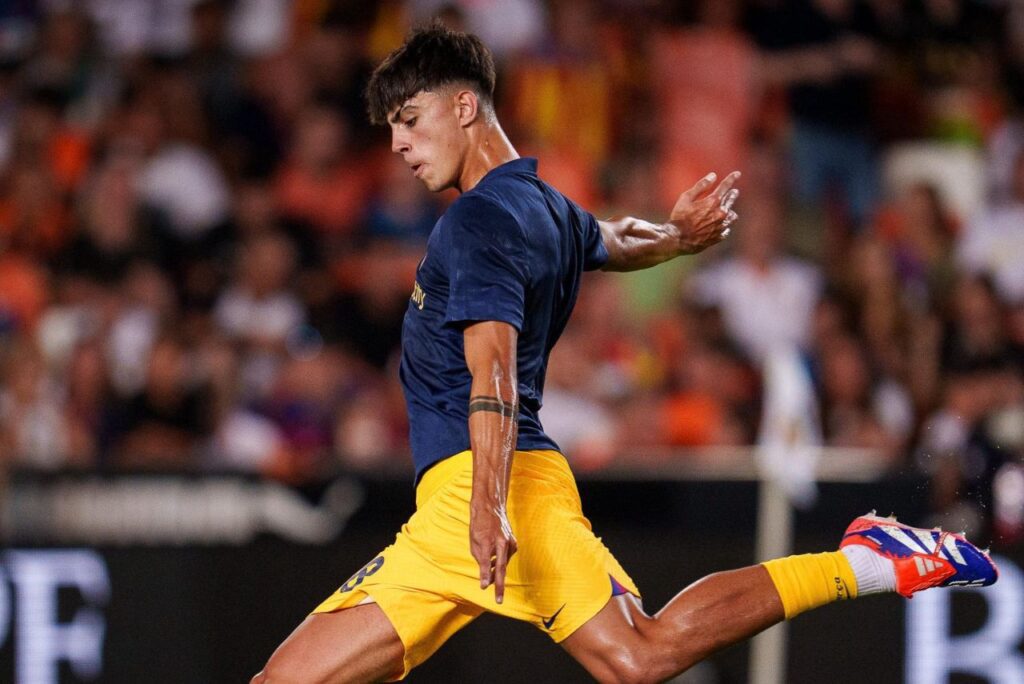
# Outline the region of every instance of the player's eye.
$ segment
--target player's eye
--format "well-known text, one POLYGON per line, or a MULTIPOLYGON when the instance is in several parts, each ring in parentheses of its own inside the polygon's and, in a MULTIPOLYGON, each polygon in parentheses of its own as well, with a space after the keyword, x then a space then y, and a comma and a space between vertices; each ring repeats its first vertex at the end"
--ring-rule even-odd
POLYGON ((409 128, 411 128, 415 125, 417 118, 418 117, 412 117, 405 121, 405 125, 409 128))

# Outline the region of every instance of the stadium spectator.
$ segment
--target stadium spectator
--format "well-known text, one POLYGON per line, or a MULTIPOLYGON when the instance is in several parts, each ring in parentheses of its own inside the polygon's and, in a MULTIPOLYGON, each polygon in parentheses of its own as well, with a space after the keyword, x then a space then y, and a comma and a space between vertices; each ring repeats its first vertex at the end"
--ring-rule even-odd
POLYGON ((46 89, 58 95, 62 101, 69 104, 69 119, 80 125, 94 124, 97 111, 106 95, 107 77, 94 38, 94 32, 88 16, 69 7, 50 14, 40 28, 38 48, 23 67, 22 78, 33 87, 46 89))
POLYGON ((170 281, 164 273, 151 263, 139 261, 131 264, 122 280, 116 283, 116 289, 109 289, 100 296, 102 322, 105 326, 108 361, 111 370, 110 379, 116 391, 122 396, 129 396, 142 390, 146 381, 148 363, 163 329, 176 319, 174 290, 170 281))
POLYGON ((243 354, 241 374, 243 386, 242 399, 247 400, 266 395, 273 383, 289 336, 294 335, 305 321, 306 314, 300 301, 288 288, 295 264, 295 250, 287 238, 279 234, 252 236, 239 247, 233 280, 221 294, 214 307, 214 318, 220 331, 238 344, 243 354))
POLYGON ((998 298, 991 281, 982 277, 972 277, 964 275, 958 283, 954 295, 950 320, 944 337, 942 355, 942 367, 952 369, 973 368, 1002 363, 1012 359, 1013 351, 1008 338, 1003 305, 998 298))
POLYGON ((845 335, 826 339, 818 351, 818 375, 821 388, 822 424, 825 441, 828 445, 874 449, 884 454, 889 460, 898 458, 913 428, 913 409, 908 395, 899 384, 890 378, 873 379, 866 351, 855 338, 845 335))
POLYGON ((913 63, 915 77, 923 107, 923 133, 934 137, 980 143, 998 120, 1002 109, 993 81, 997 73, 994 45, 997 32, 993 10, 984 3, 959 0, 925 0, 910 6, 907 41, 914 46, 913 63))
POLYGON ((289 218, 308 222, 334 245, 354 233, 363 213, 363 203, 370 189, 370 176, 366 172, 366 160, 361 160, 351 154, 349 124, 340 113, 324 104, 307 107, 298 118, 290 147, 291 153, 279 172, 276 181, 276 190, 282 213, 289 218))
POLYGON ((755 193, 754 197, 745 196, 744 227, 736 236, 736 254, 696 273, 690 284, 692 300, 700 306, 719 309, 728 335, 753 359, 760 362, 776 346, 806 347, 810 340, 812 316, 822 288, 822 273, 812 265, 782 253, 783 227, 782 207, 776 199, 755 193))
POLYGON ((68 238, 69 218, 64 196, 55 186, 54 180, 45 167, 19 161, 13 163, 8 176, 7 195, 0 200, 0 238, 11 248, 36 257, 48 257, 58 252, 68 238))
POLYGON ((101 346, 94 339, 77 344, 65 365, 66 389, 63 405, 68 434, 69 447, 66 465, 85 467, 94 467, 98 462, 101 451, 108 447, 108 431, 110 427, 111 412, 110 407, 114 400, 110 382, 109 364, 101 346))
POLYGON ((700 446, 749 444, 753 433, 750 425, 744 425, 735 410, 741 408, 736 395, 742 395, 746 378, 744 364, 726 349, 718 348, 696 337, 687 347, 686 353, 679 356, 672 374, 672 388, 661 403, 659 442, 670 445, 696 447, 700 446))
MULTIPOLYGON (((1024 118, 1018 117, 1009 117, 1003 121, 990 136, 986 150, 988 191, 989 199, 998 205, 1012 200, 1014 193, 1014 185, 1015 169, 1018 157, 1024 152, 1024 118)), ((1024 108, 1024 99, 1020 105, 1024 108)))
POLYGON ((336 462, 350 469, 374 472, 403 470, 406 464, 401 456, 408 428, 404 411, 404 401, 400 388, 395 385, 381 382, 375 377, 372 383, 351 393, 349 397, 339 405, 334 426, 333 445, 336 462))
POLYGON ((197 466, 200 446, 212 428, 210 421, 209 390, 201 385, 196 385, 190 375, 191 364, 185 344, 171 336, 163 336, 155 343, 149 358, 145 385, 142 390, 126 399, 119 408, 113 422, 112 452, 108 456, 116 467, 134 469, 188 469, 197 466))
POLYGON ((364 90, 373 67, 366 54, 364 19, 356 7, 340 4, 330 11, 318 25, 312 28, 303 41, 302 58, 309 74, 312 90, 318 100, 339 111, 351 130, 350 138, 355 147, 365 147, 369 142, 377 140, 380 132, 370 126, 365 114, 364 90))
POLYGON ((3 359, 2 388, 0 392, 0 451, 8 462, 51 470, 64 466, 72 457, 72 442, 68 423, 60 408, 60 389, 50 378, 41 354, 31 343, 27 341, 7 349, 3 359))
MULTIPOLYGON (((457 15, 464 24, 465 29, 478 35, 492 48, 497 58, 514 56, 539 45, 545 37, 545 9, 557 10, 557 2, 550 8, 535 0, 412 0, 406 4, 410 7, 413 21, 423 22, 438 14, 445 16, 457 15)), ((589 11, 589 7, 576 3, 576 7, 589 11)))
POLYGON ((408 167, 396 156, 389 158, 383 166, 381 184, 368 203, 365 235, 371 239, 391 239, 424 245, 429 234, 440 215, 436 198, 423 187, 409 172, 408 167))
POLYGON ((1017 154, 1013 167, 1011 194, 1007 200, 984 212, 973 221, 968 223, 957 247, 958 262, 970 273, 987 275, 992 278, 1002 297, 1011 302, 1024 302, 1024 260, 1020 255, 1024 254, 1024 165, 1024 149, 1017 154))
POLYGON ((421 246, 412 246, 390 240, 375 240, 357 257, 338 260, 334 267, 340 290, 329 304, 328 315, 320 320, 325 337, 374 366, 383 369, 391 360, 401 341, 401 327, 415 279, 415 270, 423 255, 421 246))
POLYGON ((895 260, 891 251, 882 240, 872 233, 866 233, 857 237, 850 246, 851 252, 845 275, 848 299, 856 306, 857 321, 856 326, 872 359, 881 371, 891 374, 901 374, 903 366, 903 348, 902 325, 909 313, 906 304, 900 292, 895 260))
POLYGON ((954 242, 958 232, 958 223, 946 207, 938 189, 928 184, 917 184, 897 196, 896 205, 889 214, 888 221, 879 216, 876 225, 879 236, 888 243, 888 249, 892 253, 899 289, 904 293, 908 305, 920 310, 943 305, 949 296, 955 277, 954 242))
POLYGON ((114 286, 124 278, 131 264, 140 258, 159 262, 161 238, 168 230, 162 214, 143 204, 136 183, 140 168, 140 160, 137 155, 127 152, 112 152, 105 160, 96 165, 80 192, 76 220, 73 226, 73 236, 54 261, 58 274, 87 278, 96 283, 114 286))
POLYGON ((619 95, 615 64, 608 53, 610 41, 593 39, 603 33, 597 8, 593 3, 577 0, 552 4, 550 38, 514 60, 503 88, 508 105, 502 107, 518 139, 522 139, 525 153, 539 158, 538 171, 541 177, 557 185, 569 197, 578 203, 593 206, 596 202, 596 169, 609 155, 615 131, 615 101, 619 95), (564 127, 565 112, 572 112, 573 126, 564 127))
POLYGON ((0 250, 0 330, 18 335, 33 332, 39 319, 43 314, 49 299, 49 293, 45 270, 34 260, 13 252, 5 247, 0 250))
POLYGON ((808 206, 822 206, 836 186, 839 190, 847 223, 859 229, 870 216, 878 196, 878 176, 871 130, 870 106, 873 76, 879 66, 878 46, 872 35, 870 18, 860 4, 850 0, 800 0, 787 3, 756 3, 747 20, 755 38, 764 51, 764 74, 769 84, 786 87, 792 123, 790 146, 793 163, 793 189, 798 200, 808 206))
POLYGON ((1003 445, 1016 444, 1014 420, 1018 417, 1024 395, 1019 367, 1001 362, 985 362, 972 367, 956 369, 949 374, 942 403, 938 410, 926 419, 916 457, 918 467, 931 477, 931 493, 935 524, 955 525, 974 533, 988 533, 993 498, 992 489, 993 478, 1003 465, 1014 460, 1015 452, 1012 448, 1003 450, 1003 445))
POLYGON ((650 80, 659 120, 658 150, 659 194, 663 206, 670 207, 677 197, 678 190, 707 169, 747 168, 747 155, 758 106, 758 54, 752 39, 739 29, 742 7, 738 0, 705 0, 696 4, 696 22, 684 28, 661 32, 653 42, 650 80), (680 69, 679 64, 702 64, 701 69, 680 69))
POLYGON ((551 354, 545 385, 544 404, 541 411, 541 419, 546 431, 564 449, 567 456, 574 465, 584 469, 596 468, 606 464, 614 457, 619 444, 617 423, 614 413, 593 396, 592 389, 587 386, 594 373, 586 351, 587 341, 573 329, 564 334, 551 354))
POLYGON ((197 87, 185 71, 172 69, 166 72, 158 71, 150 76, 156 81, 146 96, 154 99, 148 105, 156 108, 155 115, 159 117, 154 145, 140 172, 140 191, 146 203, 167 214, 173 240, 185 248, 194 243, 227 219, 230 206, 227 180, 216 160, 206 147, 209 129, 197 87))

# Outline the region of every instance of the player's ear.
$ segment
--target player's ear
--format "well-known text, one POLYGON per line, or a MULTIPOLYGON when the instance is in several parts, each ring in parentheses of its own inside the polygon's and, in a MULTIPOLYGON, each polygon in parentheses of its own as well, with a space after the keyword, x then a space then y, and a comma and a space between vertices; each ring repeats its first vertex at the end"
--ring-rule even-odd
POLYGON ((464 127, 468 126, 474 122, 480 114, 480 104, 475 92, 467 89, 458 91, 455 96, 456 112, 459 124, 464 127))

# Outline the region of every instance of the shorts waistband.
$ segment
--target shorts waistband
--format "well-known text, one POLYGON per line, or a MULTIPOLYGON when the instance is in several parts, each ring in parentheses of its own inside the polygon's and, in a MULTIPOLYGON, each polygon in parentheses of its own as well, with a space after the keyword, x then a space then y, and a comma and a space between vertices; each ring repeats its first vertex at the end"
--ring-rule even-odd
MULTIPOLYGON (((457 453, 434 464, 423 474, 416 488, 416 502, 417 508, 427 501, 435 491, 462 472, 471 471, 473 463, 471 450, 467 450, 457 453)), ((571 471, 563 454, 554 450, 516 450, 513 462, 513 474, 517 468, 528 464, 528 467, 551 467, 570 475, 571 471)))

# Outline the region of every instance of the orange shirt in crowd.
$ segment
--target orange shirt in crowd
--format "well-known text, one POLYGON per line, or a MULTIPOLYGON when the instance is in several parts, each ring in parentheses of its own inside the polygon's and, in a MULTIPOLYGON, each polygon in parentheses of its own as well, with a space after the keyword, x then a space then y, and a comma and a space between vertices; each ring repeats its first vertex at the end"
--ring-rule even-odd
POLYGON ((56 201, 51 202, 34 212, 28 213, 14 201, 8 198, 0 199, 0 241, 8 244, 13 241, 17 242, 35 253, 43 255, 52 255, 64 244, 69 236, 69 228, 70 224, 68 212, 56 201), (31 232, 30 235, 21 235, 15 240, 15 233, 31 232))
POLYGON ((671 395, 661 405, 660 415, 662 431, 660 442, 675 446, 704 446, 716 443, 723 429, 725 418, 725 413, 719 401, 705 394, 688 392, 671 395))
POLYGON ((659 195, 665 205, 671 207, 681 191, 691 186, 707 172, 714 170, 721 176, 734 169, 744 168, 749 133, 757 112, 757 95, 754 82, 757 52, 749 39, 736 31, 699 29, 663 34, 656 39, 652 60, 652 83, 655 89, 655 101, 660 105, 659 148, 661 191, 659 195), (700 68, 680 68, 680 65, 700 65, 700 68))
POLYGON ((86 134, 67 129, 57 133, 50 144, 49 157, 50 165, 53 177, 61 189, 67 191, 74 190, 83 178, 89 166, 91 150, 91 142, 86 134))
POLYGON ((350 160, 339 164, 332 170, 319 176, 292 164, 285 165, 277 177, 275 189, 280 209, 284 215, 310 222, 317 229, 325 233, 342 235, 350 233, 356 228, 363 217, 366 200, 372 186, 373 173, 368 172, 365 163, 359 160, 350 160))
POLYGON ((13 317, 19 327, 24 330, 33 330, 48 300, 47 282, 45 273, 32 262, 20 256, 8 253, 0 256, 0 313, 8 313, 13 317))

